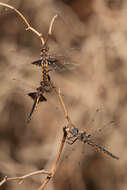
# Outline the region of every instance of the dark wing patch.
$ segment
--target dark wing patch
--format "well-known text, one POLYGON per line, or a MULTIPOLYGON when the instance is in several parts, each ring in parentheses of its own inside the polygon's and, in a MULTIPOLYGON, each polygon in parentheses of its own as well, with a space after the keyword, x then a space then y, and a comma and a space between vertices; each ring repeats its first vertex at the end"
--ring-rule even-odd
POLYGON ((31 92, 33 93, 28 93, 28 97, 29 95, 34 101, 36 99, 37 93, 38 92, 31 92))
MULTIPOLYGON (((37 97, 37 92, 31 92, 33 93, 29 93, 28 96, 30 96, 34 101, 37 97)), ((47 100, 41 93, 39 100, 39 102, 47 101, 47 100)))
POLYGON ((47 101, 47 100, 42 94, 39 99, 39 102, 47 101))
POLYGON ((37 66, 41 66, 41 64, 42 60, 38 60, 31 63, 32 64, 37 66))
POLYGON ((55 70, 59 72, 62 72, 72 70, 76 68, 76 67, 80 65, 81 64, 76 64, 73 60, 64 56, 55 56, 57 57, 53 56, 50 56, 48 59, 49 67, 51 67, 51 70, 55 70))

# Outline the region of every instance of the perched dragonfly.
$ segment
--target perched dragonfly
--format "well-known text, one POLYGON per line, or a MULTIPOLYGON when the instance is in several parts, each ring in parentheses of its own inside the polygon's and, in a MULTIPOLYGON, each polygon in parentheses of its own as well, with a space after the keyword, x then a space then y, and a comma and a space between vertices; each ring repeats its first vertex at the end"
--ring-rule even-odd
MULTIPOLYGON (((36 89, 38 91, 27 94, 34 100, 34 103, 31 111, 28 117, 27 122, 29 122, 31 118, 31 117, 36 105, 40 102, 47 101, 47 99, 43 96, 44 92, 50 92, 52 89, 51 82, 49 74, 49 72, 55 69, 60 68, 61 70, 65 69, 65 64, 61 64, 61 60, 57 58, 59 57, 57 56, 52 56, 48 54, 49 48, 45 45, 47 44, 44 44, 42 49, 41 50, 40 59, 36 61, 32 62, 33 65, 40 66, 42 70, 42 81, 40 83, 40 87, 36 89), (51 68, 49 67, 52 66, 51 68)), ((67 66, 69 64, 67 63, 66 63, 67 66)))
MULTIPOLYGON (((51 92, 52 89, 50 76, 50 72, 53 71, 63 72, 67 70, 69 71, 76 67, 78 65, 74 66, 71 62, 67 62, 68 58, 65 56, 57 55, 59 56, 50 55, 48 47, 44 45, 44 46, 41 50, 41 54, 40 59, 31 63, 32 65, 36 65, 40 67, 41 67, 41 71, 42 75, 41 81, 39 87, 37 87, 35 91, 28 93, 28 96, 31 97, 34 102, 30 112, 27 118, 27 123, 29 123, 36 107, 39 103, 48 101, 44 95, 45 94, 51 92)), ((22 76, 20 76, 22 70, 19 68, 23 68, 23 64, 21 65, 16 65, 15 68, 13 68, 14 75, 15 81, 18 81, 19 75, 21 79, 22 76), (15 75, 16 75, 16 70, 18 73, 16 77, 15 75), (15 69, 15 73, 14 71, 15 69)), ((27 84, 27 82, 24 81, 23 89, 27 84)), ((19 80, 20 80, 20 84, 22 83, 24 79, 19 80)), ((12 75, 12 69, 11 67, 11 71, 10 75, 12 75)))
POLYGON ((73 126, 69 129, 70 136, 68 136, 67 141, 67 143, 72 145, 74 143, 78 140, 84 143, 86 143, 94 148, 98 151, 102 152, 112 157, 113 158, 118 160, 120 158, 116 156, 104 148, 99 145, 98 145, 92 141, 94 140, 91 139, 91 135, 89 134, 85 131, 79 131, 79 129, 73 126))
MULTIPOLYGON (((69 65, 71 65, 71 69, 73 69, 73 65, 72 63, 68 64, 69 63, 66 58, 65 56, 54 56, 49 53, 49 49, 47 45, 47 43, 49 36, 53 32, 51 32, 54 21, 57 17, 57 15, 55 15, 51 21, 48 32, 45 38, 45 39, 42 40, 42 44, 40 56, 40 59, 31 63, 34 65, 42 67, 41 68, 42 76, 41 80, 40 85, 36 90, 37 91, 28 93, 28 97, 29 95, 34 101, 31 111, 27 119, 27 122, 29 122, 34 111, 36 106, 41 102, 47 101, 47 100, 44 95, 44 93, 51 92, 53 86, 51 84, 51 80, 49 74, 49 72, 55 69, 56 70, 66 70, 64 69, 69 68, 69 65), (64 60, 65 57, 65 62, 64 60)), ((77 66, 76 63, 75 65, 77 66)))
POLYGON ((27 121, 28 123, 31 119, 32 113, 33 113, 36 106, 39 102, 47 101, 47 99, 42 95, 46 92, 50 92, 52 88, 51 83, 50 77, 49 75, 49 71, 52 71, 48 69, 48 68, 49 65, 53 65, 57 63, 57 59, 53 58, 51 58, 48 54, 48 49, 44 44, 44 46, 41 50, 41 56, 40 60, 38 60, 31 63, 34 65, 36 65, 41 67, 42 69, 42 82, 41 80, 40 85, 37 89, 36 87, 36 92, 34 92, 28 93, 28 97, 29 95, 34 101, 34 105, 33 103, 32 109, 27 119, 27 121))
POLYGON ((49 48, 46 46, 42 48, 41 51, 40 55, 40 59, 31 63, 32 64, 37 66, 42 67, 42 73, 45 69, 45 65, 47 67, 47 71, 49 72, 55 70, 58 72, 70 71, 76 69, 81 64, 75 63, 77 62, 71 59, 73 58, 71 58, 73 55, 71 55, 72 53, 74 54, 76 52, 77 54, 77 51, 73 49, 73 48, 69 50, 70 54, 69 55, 66 55, 66 52, 64 52, 64 55, 53 55, 49 53, 49 48), (46 62, 47 64, 47 65, 45 64, 46 62))

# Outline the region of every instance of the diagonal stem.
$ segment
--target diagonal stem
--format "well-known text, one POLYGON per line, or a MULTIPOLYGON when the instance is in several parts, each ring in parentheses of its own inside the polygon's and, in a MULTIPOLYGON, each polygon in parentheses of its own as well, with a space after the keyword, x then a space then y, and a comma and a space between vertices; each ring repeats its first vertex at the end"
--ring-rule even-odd
POLYGON ((20 17, 24 22, 25 23, 27 27, 26 30, 30 30, 37 35, 40 39, 42 44, 44 44, 44 40, 42 36, 42 33, 40 33, 32 27, 31 26, 23 14, 18 10, 14 7, 5 3, 0 2, 0 5, 11 9, 15 11, 20 17))
POLYGON ((60 147, 56 158, 50 171, 51 175, 48 175, 43 183, 38 190, 43 190, 46 186, 50 180, 50 178, 51 180, 54 175, 59 161, 64 147, 65 141, 67 137, 67 133, 66 128, 65 126, 63 129, 63 137, 61 141, 60 147))
POLYGON ((36 175, 43 174, 50 175, 51 173, 51 172, 44 170, 40 170, 38 171, 32 172, 28 174, 22 176, 16 177, 12 177, 8 178, 6 175, 4 178, 0 183, 0 186, 2 186, 5 182, 10 181, 19 180, 17 181, 23 182, 25 178, 26 179, 29 177, 36 175))

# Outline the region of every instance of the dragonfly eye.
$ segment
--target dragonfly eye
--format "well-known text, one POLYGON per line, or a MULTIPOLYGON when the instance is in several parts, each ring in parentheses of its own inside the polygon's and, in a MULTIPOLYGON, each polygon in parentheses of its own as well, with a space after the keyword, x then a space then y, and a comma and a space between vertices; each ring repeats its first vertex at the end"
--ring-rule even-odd
POLYGON ((91 135, 90 134, 86 134, 87 139, 90 139, 91 137, 91 135))
POLYGON ((72 131, 71 129, 72 135, 77 135, 79 131, 77 128, 73 128, 72 131))

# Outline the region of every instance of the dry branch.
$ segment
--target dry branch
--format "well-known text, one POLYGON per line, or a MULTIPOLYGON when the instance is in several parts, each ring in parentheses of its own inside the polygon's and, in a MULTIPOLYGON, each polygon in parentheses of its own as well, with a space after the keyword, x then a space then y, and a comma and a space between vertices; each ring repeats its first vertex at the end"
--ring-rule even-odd
POLYGON ((43 183, 38 190, 43 190, 46 186, 50 180, 50 178, 51 180, 54 175, 59 161, 63 150, 64 146, 67 136, 66 126, 65 128, 64 126, 63 131, 63 136, 59 150, 56 158, 53 164, 51 170, 50 168, 51 175, 48 175, 43 183))
POLYGON ((20 17, 24 22, 26 25, 26 29, 27 31, 30 30, 34 33, 40 38, 42 45, 45 45, 48 39, 48 36, 52 34, 52 30, 53 24, 58 15, 56 14, 52 19, 50 24, 49 29, 47 36, 45 40, 44 39, 42 36, 42 33, 39 33, 36 29, 31 26, 23 14, 18 10, 14 7, 5 3, 0 2, 0 5, 11 9, 15 11, 20 17))
MULTIPOLYGON (((55 92, 57 96, 64 114, 64 116, 67 121, 67 123, 66 127, 63 128, 63 137, 62 137, 60 146, 58 152, 50 170, 51 171, 41 170, 29 173, 25 175, 18 177, 9 177, 5 176, 3 180, 0 182, 0 186, 1 186, 8 181, 12 181, 16 180, 20 182, 19 183, 23 182, 24 180, 32 176, 36 175, 43 174, 47 175, 44 181, 38 190, 43 190, 49 182, 53 177, 56 171, 58 163, 59 163, 65 143, 66 139, 68 138, 68 134, 71 133, 73 136, 70 138, 75 137, 85 143, 86 143, 86 139, 87 141, 90 146, 90 141, 88 142, 89 138, 89 136, 84 136, 84 139, 82 138, 84 133, 82 132, 74 133, 75 131, 74 132, 75 128, 77 130, 73 124, 69 115, 61 94, 60 89, 56 88, 53 84, 51 81, 51 87, 55 92)), ((52 33, 53 25, 58 15, 55 15, 52 19, 50 23, 49 29, 47 35, 45 39, 42 37, 42 33, 40 33, 32 27, 31 26, 23 14, 15 8, 14 7, 7 4, 3 3, 0 2, 0 5, 11 9, 15 11, 20 17, 24 22, 26 26, 26 30, 29 30, 36 34, 40 39, 43 47, 45 46, 48 40, 50 34, 51 35, 52 33)), ((100 149, 101 151, 101 147, 95 144, 94 145, 95 147, 100 149)), ((102 148, 103 152, 107 152, 103 149, 102 148)))
POLYGON ((43 45, 47 45, 46 44, 48 40, 50 34, 51 35, 52 34, 52 30, 55 19, 59 16, 56 14, 52 19, 50 23, 49 29, 46 37, 43 45))
POLYGON ((42 184, 39 189, 39 190, 43 190, 46 186, 50 180, 54 175, 59 161, 63 150, 64 146, 67 136, 66 126, 65 128, 64 126, 63 131, 63 136, 61 142, 60 147, 58 151, 58 153, 50 171, 42 170, 37 171, 29 173, 25 175, 17 177, 10 177, 10 178, 6 176, 4 178, 0 183, 0 187, 1 186, 6 182, 8 181, 12 181, 16 180, 20 182, 18 183, 21 183, 26 179, 32 176, 42 174, 48 175, 47 176, 42 184))
MULTIPOLYGON (((64 146, 69 130, 72 126, 72 122, 68 114, 68 112, 64 102, 61 95, 60 90, 55 87, 51 81, 51 86, 54 90, 57 96, 63 110, 65 118, 67 121, 67 126, 63 128, 63 135, 60 146, 58 152, 58 153, 54 162, 50 170, 51 171, 41 170, 29 173, 25 175, 18 177, 9 177, 5 176, 3 180, 0 182, 0 186, 2 186, 5 182, 9 181, 13 181, 16 180, 20 182, 20 183, 22 182, 29 177, 36 175, 43 174, 47 175, 44 181, 40 187, 39 190, 43 190, 46 186, 50 180, 54 175, 59 161, 63 150, 64 146)), ((17 13, 24 22, 26 26, 26 30, 29 30, 36 34, 40 39, 43 46, 45 46, 48 40, 49 36, 50 35, 52 34, 52 30, 54 22, 58 16, 59 15, 55 15, 52 19, 50 23, 49 29, 46 37, 44 41, 44 38, 42 37, 42 33, 40 33, 32 27, 31 26, 23 14, 18 10, 12 6, 9 5, 4 3, 0 2, 0 5, 11 9, 17 13)))
POLYGON ((50 175, 52 174, 48 171, 44 170, 40 170, 38 171, 32 172, 28 174, 22 176, 16 177, 10 177, 10 178, 6 176, 4 178, 0 183, 0 186, 2 186, 5 182, 10 181, 18 180, 19 182, 20 183, 24 181, 26 179, 32 176, 42 174, 50 175))
POLYGON ((64 113, 64 115, 68 123, 68 125, 67 125, 69 128, 73 125, 70 117, 69 116, 68 112, 62 97, 61 95, 60 88, 58 90, 55 86, 54 89, 54 90, 57 96, 59 101, 64 113))

